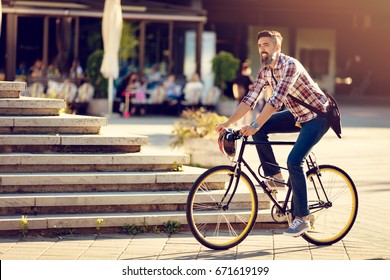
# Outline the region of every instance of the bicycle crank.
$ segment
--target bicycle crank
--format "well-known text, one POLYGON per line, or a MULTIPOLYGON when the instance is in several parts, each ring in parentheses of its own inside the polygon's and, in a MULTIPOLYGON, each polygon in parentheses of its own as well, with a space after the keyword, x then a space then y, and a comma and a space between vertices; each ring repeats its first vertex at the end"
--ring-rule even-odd
POLYGON ((274 221, 278 223, 283 223, 287 222, 287 215, 283 213, 274 205, 273 205, 271 209, 271 216, 274 221))

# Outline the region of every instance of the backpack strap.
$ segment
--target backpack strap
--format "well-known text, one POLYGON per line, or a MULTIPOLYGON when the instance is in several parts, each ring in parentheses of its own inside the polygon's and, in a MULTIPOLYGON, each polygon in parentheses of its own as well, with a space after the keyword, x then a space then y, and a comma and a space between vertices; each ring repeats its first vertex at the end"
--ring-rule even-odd
MULTIPOLYGON (((323 112, 316 108, 299 99, 294 96, 290 94, 288 95, 296 102, 310 110, 317 114, 321 116, 325 116, 328 114, 324 112, 323 112)), ((274 75, 273 71, 271 69, 271 74, 274 81, 277 85, 278 82, 274 75)))
POLYGON ((288 95, 296 102, 310 110, 321 116, 324 116, 328 114, 324 112, 323 112, 316 108, 299 99, 294 96, 290 94, 288 95))

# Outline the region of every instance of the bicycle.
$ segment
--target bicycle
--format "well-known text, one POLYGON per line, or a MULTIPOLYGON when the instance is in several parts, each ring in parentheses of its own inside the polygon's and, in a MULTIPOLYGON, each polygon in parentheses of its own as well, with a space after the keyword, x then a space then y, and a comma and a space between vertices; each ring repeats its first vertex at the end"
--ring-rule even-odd
MULTIPOLYGON (((267 179, 260 171, 261 164, 258 169, 259 177, 243 157, 245 149, 248 145, 294 145, 295 142, 284 141, 258 142, 248 140, 247 136, 241 136, 237 130, 232 133, 232 141, 242 140, 237 159, 232 161, 233 165, 223 165, 210 168, 200 175, 191 188, 187 200, 186 217, 190 230, 195 238, 203 245, 211 249, 220 250, 228 249, 238 245, 249 235, 255 224, 258 214, 258 194, 257 189, 262 189, 264 194, 268 196, 272 204, 271 213, 272 220, 277 223, 286 223, 292 221, 292 189, 288 180, 286 184, 287 192, 284 200, 278 201, 275 196, 275 191, 269 188, 261 178, 267 179), (256 187, 248 174, 244 172, 243 165, 257 183, 256 187)), ((358 196, 356 188, 350 176, 344 170, 332 165, 317 165, 314 154, 310 154, 306 159, 307 170, 306 174, 307 180, 310 230, 301 235, 306 241, 316 245, 330 245, 339 241, 346 236, 351 229, 356 219, 358 208, 358 196)))

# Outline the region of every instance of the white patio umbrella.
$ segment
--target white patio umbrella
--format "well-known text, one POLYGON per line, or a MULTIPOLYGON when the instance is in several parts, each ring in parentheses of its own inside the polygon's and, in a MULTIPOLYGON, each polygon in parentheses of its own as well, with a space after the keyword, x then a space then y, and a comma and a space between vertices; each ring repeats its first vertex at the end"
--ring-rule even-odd
POLYGON ((121 5, 120 0, 105 0, 103 17, 102 24, 102 35, 104 47, 104 55, 102 63, 100 70, 104 77, 108 79, 109 83, 108 88, 108 114, 111 115, 112 113, 113 97, 113 88, 114 90, 113 80, 117 78, 119 73, 119 66, 118 55, 122 31, 123 23, 121 5))

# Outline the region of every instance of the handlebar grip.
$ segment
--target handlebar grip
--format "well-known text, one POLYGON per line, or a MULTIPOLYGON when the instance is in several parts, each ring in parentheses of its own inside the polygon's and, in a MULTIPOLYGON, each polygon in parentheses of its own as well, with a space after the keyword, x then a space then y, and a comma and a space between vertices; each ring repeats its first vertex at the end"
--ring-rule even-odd
POLYGON ((246 140, 247 136, 242 135, 240 132, 240 130, 233 130, 234 136, 234 140, 238 140, 242 138, 243 136, 246 140))
POLYGON ((236 130, 229 128, 224 130, 227 132, 229 132, 227 136, 227 139, 231 141, 233 141, 241 139, 243 136, 245 140, 246 138, 247 140, 248 136, 245 136, 240 133, 240 129, 236 130))

